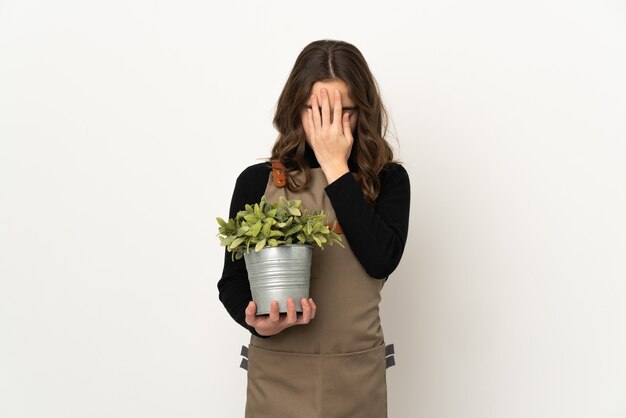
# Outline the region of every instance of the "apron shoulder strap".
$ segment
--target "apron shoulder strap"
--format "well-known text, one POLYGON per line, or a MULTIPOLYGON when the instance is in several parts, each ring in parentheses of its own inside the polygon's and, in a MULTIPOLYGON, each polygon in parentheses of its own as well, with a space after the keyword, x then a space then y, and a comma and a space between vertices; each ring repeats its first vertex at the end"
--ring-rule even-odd
MULTIPOLYGON (((286 178, 285 167, 278 159, 274 159, 270 161, 272 165, 272 170, 273 182, 275 186, 281 188, 286 185, 286 178)), ((343 234, 343 231, 341 227, 337 222, 335 229, 332 228, 333 224, 329 223, 325 225, 335 232, 339 234, 343 234)))
POLYGON ((272 172, 274 185, 277 187, 284 187, 286 184, 285 168, 283 164, 278 160, 272 160, 272 172))

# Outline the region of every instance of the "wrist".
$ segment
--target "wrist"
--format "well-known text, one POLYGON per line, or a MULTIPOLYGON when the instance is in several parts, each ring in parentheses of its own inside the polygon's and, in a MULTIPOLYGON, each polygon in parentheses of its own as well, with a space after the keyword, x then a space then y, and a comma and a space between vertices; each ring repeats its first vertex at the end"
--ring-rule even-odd
POLYGON ((345 162, 336 166, 328 167, 323 167, 322 169, 327 179, 328 184, 330 184, 350 171, 348 166, 345 162))

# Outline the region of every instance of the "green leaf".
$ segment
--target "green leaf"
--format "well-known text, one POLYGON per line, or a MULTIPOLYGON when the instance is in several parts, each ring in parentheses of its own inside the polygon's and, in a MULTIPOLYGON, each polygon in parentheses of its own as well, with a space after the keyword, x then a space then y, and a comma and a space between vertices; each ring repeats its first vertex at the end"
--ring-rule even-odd
POLYGON ((271 228, 271 226, 272 226, 270 222, 266 222, 263 226, 262 231, 265 236, 269 236, 271 228))
POLYGON ((277 213, 276 214, 276 218, 284 221, 287 216, 288 211, 287 210, 285 207, 278 206, 276 209, 277 213))
POLYGON ((229 245, 228 249, 231 251, 240 244, 246 240, 243 238, 237 238, 229 245))
POLYGON ((253 225, 251 229, 252 233, 253 238, 254 237, 258 236, 259 232, 260 232, 263 225, 261 221, 259 220, 253 225))
POLYGON ((266 239, 263 239, 257 243, 255 247, 255 251, 259 251, 264 247, 266 243, 266 239))
POLYGON ((325 243, 332 245, 336 243, 345 248, 341 243, 341 237, 332 230, 325 222, 326 216, 322 210, 318 213, 301 207, 302 200, 288 200, 283 196, 279 196, 277 202, 270 204, 263 195, 259 203, 245 204, 245 210, 237 212, 236 218, 226 221, 222 218, 216 217, 219 227, 220 243, 230 249, 233 254, 233 260, 241 258, 243 253, 251 251, 253 247, 257 252, 266 246, 276 246, 295 243, 308 244, 316 244, 322 248, 325 243))
POLYGON ((293 235, 293 234, 302 230, 303 228, 303 226, 301 225, 296 225, 288 230, 285 234, 287 236, 293 235))
POLYGON ((339 245, 343 248, 345 248, 345 247, 342 243, 342 239, 340 235, 334 232, 331 232, 330 235, 332 241, 331 242, 331 246, 333 242, 338 244, 339 245))
POLYGON ((234 241, 236 237, 231 235, 230 236, 224 237, 220 236, 219 238, 222 246, 228 246, 234 241))

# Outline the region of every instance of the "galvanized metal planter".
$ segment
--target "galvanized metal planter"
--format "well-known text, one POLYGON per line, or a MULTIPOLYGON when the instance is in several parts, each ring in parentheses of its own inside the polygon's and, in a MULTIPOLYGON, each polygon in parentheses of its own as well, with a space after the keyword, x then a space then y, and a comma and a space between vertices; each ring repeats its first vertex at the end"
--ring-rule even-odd
POLYGON ((287 300, 290 296, 294 300, 297 312, 302 312, 301 298, 309 298, 309 289, 313 246, 306 244, 287 244, 274 247, 265 247, 258 252, 252 250, 248 253, 244 252, 244 256, 253 299, 257 306, 257 315, 268 314, 273 300, 278 300, 280 312, 287 312, 287 300))

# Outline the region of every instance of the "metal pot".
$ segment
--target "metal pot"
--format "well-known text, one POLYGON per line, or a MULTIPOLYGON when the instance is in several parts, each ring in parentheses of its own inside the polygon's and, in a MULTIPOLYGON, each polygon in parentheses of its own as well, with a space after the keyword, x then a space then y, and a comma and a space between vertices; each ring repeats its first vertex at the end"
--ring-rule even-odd
POLYGON ((287 300, 290 296, 294 300, 297 312, 302 312, 301 298, 309 298, 309 289, 313 246, 305 244, 287 244, 274 247, 265 247, 258 252, 252 250, 248 253, 244 252, 244 256, 253 299, 257 306, 257 315, 268 314, 273 300, 278 300, 280 312, 287 312, 287 300))

